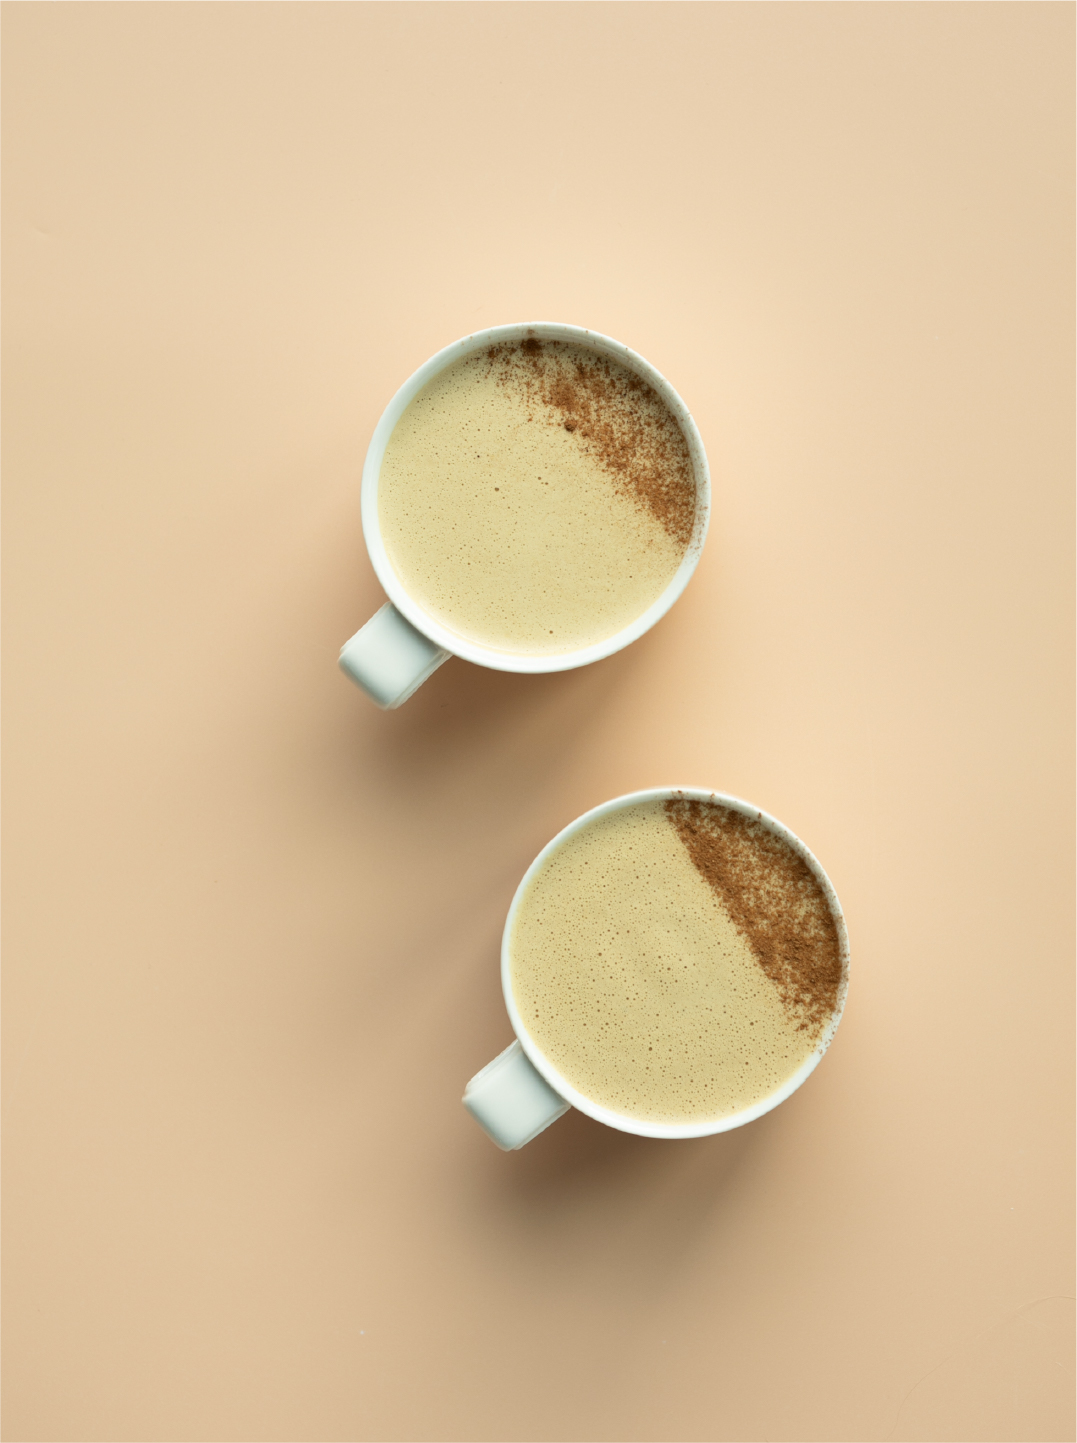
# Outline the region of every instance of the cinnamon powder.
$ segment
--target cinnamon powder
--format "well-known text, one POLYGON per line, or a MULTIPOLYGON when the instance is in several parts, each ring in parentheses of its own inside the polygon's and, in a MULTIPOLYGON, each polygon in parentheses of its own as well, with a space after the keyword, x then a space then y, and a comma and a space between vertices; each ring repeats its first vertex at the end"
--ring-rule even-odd
POLYGON ((836 1011, 844 973, 837 927, 823 891, 808 864, 783 841, 760 822, 721 805, 676 796, 666 801, 665 810, 697 870, 711 887, 749 943, 760 967, 776 988, 784 1006, 797 1020, 798 1029, 817 1037, 836 1011))
POLYGON ((501 369, 501 384, 522 385, 531 408, 540 403, 554 422, 563 426, 611 477, 617 490, 657 521, 674 541, 686 548, 693 535, 696 512, 696 488, 688 446, 681 429, 653 387, 628 369, 582 347, 528 337, 517 345, 501 344, 486 351, 489 362, 501 369))

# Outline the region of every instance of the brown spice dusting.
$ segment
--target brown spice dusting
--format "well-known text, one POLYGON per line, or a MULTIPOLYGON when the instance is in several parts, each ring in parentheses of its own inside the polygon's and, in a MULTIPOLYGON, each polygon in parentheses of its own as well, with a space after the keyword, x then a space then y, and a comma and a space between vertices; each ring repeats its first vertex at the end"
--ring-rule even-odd
POLYGON ((799 1029, 817 1037, 836 1010, 843 979, 843 962, 836 924, 823 891, 808 865, 782 840, 760 822, 722 805, 676 796, 665 802, 665 811, 700 874, 707 881, 749 943, 763 971, 777 989, 784 1007, 796 1017, 799 1029))
POLYGON ((533 414, 536 403, 544 407, 551 420, 573 435, 610 475, 618 491, 656 520, 673 540, 686 548, 693 536, 696 514, 696 487, 688 446, 679 424, 652 387, 625 367, 583 347, 528 337, 515 346, 504 344, 485 351, 491 366, 500 368, 500 383, 522 386, 533 414))

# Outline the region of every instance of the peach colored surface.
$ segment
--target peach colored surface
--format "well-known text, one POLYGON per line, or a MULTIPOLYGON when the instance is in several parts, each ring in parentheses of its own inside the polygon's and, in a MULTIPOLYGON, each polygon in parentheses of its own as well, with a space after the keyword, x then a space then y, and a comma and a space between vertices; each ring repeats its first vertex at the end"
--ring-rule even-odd
POLYGON ((1072 5, 9 5, 4 15, 6 816, 4 1437, 15 1439, 963 1440, 1072 1438, 1071 1099, 1072 5), (716 477, 712 537, 686 596, 643 642, 587 671, 529 679, 450 663, 398 714, 380 714, 336 670, 338 646, 381 603, 359 533, 359 473, 369 433, 395 387, 436 348, 480 326, 540 317, 610 332, 659 365, 695 411, 716 477), (498 934, 516 882, 539 847, 575 814, 620 792, 667 782, 722 788, 763 805, 802 835, 832 875, 850 920, 854 973, 846 1021, 821 1069, 787 1105, 738 1133, 681 1144, 633 1139, 571 1114, 519 1155, 501 1155, 459 1106, 465 1080, 510 1040, 498 983, 498 934))

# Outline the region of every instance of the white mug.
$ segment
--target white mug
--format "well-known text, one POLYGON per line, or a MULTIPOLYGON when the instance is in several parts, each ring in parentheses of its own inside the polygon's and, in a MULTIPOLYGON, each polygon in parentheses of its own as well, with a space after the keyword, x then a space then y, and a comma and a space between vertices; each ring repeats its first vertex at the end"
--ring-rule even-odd
POLYGON ((641 636, 664 615, 683 591, 699 559, 709 520, 710 489, 708 464, 699 432, 684 402, 658 371, 628 347, 596 332, 558 322, 499 326, 465 337, 435 354, 406 381, 383 412, 371 439, 363 470, 361 508, 364 537, 373 566, 389 600, 342 648, 339 661, 342 670, 385 710, 400 706, 451 654, 492 669, 524 673, 546 673, 577 668, 613 654, 641 636), (406 590, 391 565, 381 534, 378 513, 378 478, 388 441, 406 407, 437 373, 463 357, 498 343, 518 341, 530 337, 571 342, 612 358, 652 386, 678 422, 687 443, 697 492, 696 520, 693 535, 677 573, 661 595, 629 625, 599 643, 552 656, 498 651, 461 637, 438 622, 406 590))
POLYGON ((660 1138, 687 1138, 715 1134, 745 1125, 773 1109, 794 1093, 815 1069, 834 1036, 844 1008, 848 982, 849 944, 843 914, 832 884, 817 859, 789 829, 768 814, 735 797, 691 788, 660 788, 628 794, 602 804, 574 820, 544 847, 522 878, 509 910, 502 941, 501 964, 503 994, 517 1040, 469 1081, 462 1102, 495 1143, 505 1151, 521 1148, 572 1107, 603 1123, 625 1132, 660 1138), (808 866, 822 888, 836 926, 842 965, 842 979, 837 1005, 812 1055, 770 1095, 738 1112, 705 1122, 667 1123, 647 1121, 614 1112, 577 1091, 555 1068, 526 1029, 512 992, 510 940, 515 918, 531 879, 570 837, 608 813, 645 802, 664 801, 673 797, 716 803, 752 818, 783 840, 808 866))

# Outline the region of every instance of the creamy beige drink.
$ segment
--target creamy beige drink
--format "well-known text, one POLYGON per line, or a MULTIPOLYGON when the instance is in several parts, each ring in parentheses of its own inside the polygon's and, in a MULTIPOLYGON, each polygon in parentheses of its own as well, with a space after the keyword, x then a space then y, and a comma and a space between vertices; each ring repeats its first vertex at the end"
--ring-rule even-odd
POLYGON ((798 853, 761 823, 723 805, 675 798, 639 803, 602 816, 568 838, 532 879, 517 911, 510 939, 511 990, 526 1030, 568 1083, 589 1099, 629 1118, 666 1123, 707 1122, 739 1111, 772 1095, 815 1052, 838 1005, 844 966, 836 925, 819 881, 798 853))
POLYGON ((441 624, 468 640, 503 651, 541 655, 573 651, 608 639, 643 614, 673 581, 694 535, 697 497, 688 445, 676 420, 654 389, 618 362, 574 343, 532 339, 490 347, 447 366, 413 399, 391 433, 377 484, 379 522, 389 560, 408 593, 441 624))

